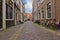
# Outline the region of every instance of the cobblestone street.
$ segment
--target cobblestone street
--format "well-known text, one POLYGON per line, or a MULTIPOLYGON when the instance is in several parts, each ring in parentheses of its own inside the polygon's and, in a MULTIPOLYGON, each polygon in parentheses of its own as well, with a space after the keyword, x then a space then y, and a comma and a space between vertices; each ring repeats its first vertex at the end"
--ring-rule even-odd
POLYGON ((0 0, 0 40, 60 40, 60 0, 0 0))
POLYGON ((30 21, 26 22, 24 24, 13 27, 10 28, 4 31, 0 32, 0 40, 60 40, 60 36, 55 34, 55 33, 50 32, 45 30, 45 29, 37 27, 37 25, 36 25, 30 21))

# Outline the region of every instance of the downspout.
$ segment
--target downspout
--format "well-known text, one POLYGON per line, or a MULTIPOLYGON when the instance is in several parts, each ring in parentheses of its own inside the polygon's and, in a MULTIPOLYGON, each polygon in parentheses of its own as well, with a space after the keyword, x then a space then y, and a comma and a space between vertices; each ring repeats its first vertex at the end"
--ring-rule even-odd
POLYGON ((56 0, 54 0, 54 13, 55 11, 54 15, 54 19, 56 19, 56 0))
POLYGON ((38 0, 37 1, 37 21, 38 19, 38 0))

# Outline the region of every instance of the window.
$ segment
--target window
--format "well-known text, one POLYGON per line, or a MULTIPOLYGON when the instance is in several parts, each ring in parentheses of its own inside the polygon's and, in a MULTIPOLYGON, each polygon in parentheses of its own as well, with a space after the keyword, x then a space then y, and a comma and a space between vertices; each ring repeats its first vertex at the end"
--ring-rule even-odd
POLYGON ((0 4, 2 1, 3 0, 0 0, 0 4))
POLYGON ((6 4, 6 19, 14 19, 13 16, 14 18, 13 11, 13 7, 12 9, 13 5, 13 0, 8 0, 6 4), (7 3, 8 3, 8 4, 7 5, 7 3))
POLYGON ((41 12, 41 19, 45 18, 44 17, 44 9, 42 8, 40 12, 41 12))
POLYGON ((40 13, 40 9, 39 11, 39 20, 41 16, 40 13))
POLYGON ((47 18, 51 18, 51 4, 50 1, 47 5, 47 18))
POLYGON ((42 18, 44 18, 44 9, 42 7, 42 18))
POLYGON ((6 19, 12 19, 13 17, 13 10, 11 6, 10 8, 10 6, 6 4, 6 19))
POLYGON ((38 12, 38 21, 40 18, 40 9, 38 12))
POLYGON ((38 8, 40 4, 40 0, 38 0, 37 2, 38 4, 38 8))

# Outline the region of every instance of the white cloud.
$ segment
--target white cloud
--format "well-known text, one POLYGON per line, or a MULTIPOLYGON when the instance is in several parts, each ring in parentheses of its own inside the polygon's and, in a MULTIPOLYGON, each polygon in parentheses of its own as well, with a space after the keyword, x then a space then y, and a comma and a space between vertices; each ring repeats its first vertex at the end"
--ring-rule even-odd
POLYGON ((32 6, 33 0, 27 0, 27 4, 25 4, 25 8, 29 10, 28 11, 26 10, 28 13, 31 9, 32 11, 32 6))
POLYGON ((27 0, 27 5, 26 3, 25 8, 32 9, 32 4, 33 0, 27 0))
POLYGON ((25 8, 32 9, 32 5, 31 4, 27 4, 26 3, 25 8))
POLYGON ((34 1, 32 0, 27 0, 27 3, 32 3, 34 1))

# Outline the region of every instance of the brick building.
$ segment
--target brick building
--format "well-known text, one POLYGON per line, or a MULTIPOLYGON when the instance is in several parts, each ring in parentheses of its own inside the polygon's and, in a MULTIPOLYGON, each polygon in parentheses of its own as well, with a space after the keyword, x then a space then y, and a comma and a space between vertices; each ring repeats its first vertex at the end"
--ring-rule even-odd
MULTIPOLYGON (((59 22, 60 22, 60 17, 59 19, 60 15, 59 17, 60 12, 60 8, 58 7, 60 7, 59 3, 60 5, 60 0, 37 0, 37 10, 36 11, 38 11, 37 15, 38 13, 38 18, 39 18, 41 23, 43 24, 44 23, 53 23, 54 19, 55 20, 59 22)), ((35 3, 33 2, 33 10, 34 11, 34 10, 35 5, 34 7, 35 3)), ((35 13, 33 12, 34 14, 35 16, 35 13)))
POLYGON ((56 19, 59 23, 60 21, 60 0, 56 0, 56 19))
POLYGON ((24 16, 25 10, 25 6, 23 2, 23 0, 19 0, 21 1, 21 6, 20 4, 21 8, 20 6, 21 12, 21 22, 24 22, 24 16))
POLYGON ((21 17, 20 14, 21 14, 20 7, 20 3, 21 5, 20 0, 14 0, 14 7, 15 19, 15 25, 18 24, 19 24, 19 22, 21 18, 19 17, 21 17))
POLYGON ((6 29, 8 27, 14 26, 15 25, 19 22, 20 18, 20 9, 21 11, 20 6, 20 1, 22 0, 0 0, 0 29, 6 29))
POLYGON ((37 19, 38 20, 37 8, 37 0, 33 0, 33 13, 32 11, 33 19, 34 23, 37 19))
POLYGON ((6 29, 6 28, 14 25, 14 11, 13 8, 14 10, 13 4, 14 6, 14 1, 12 0, 0 0, 0 29, 6 29))
POLYGON ((53 0, 39 0, 37 1, 41 3, 38 3, 39 7, 38 5, 38 12, 40 16, 39 19, 40 17, 40 21, 41 23, 48 22, 46 23, 51 22, 55 19, 55 1, 53 0))

